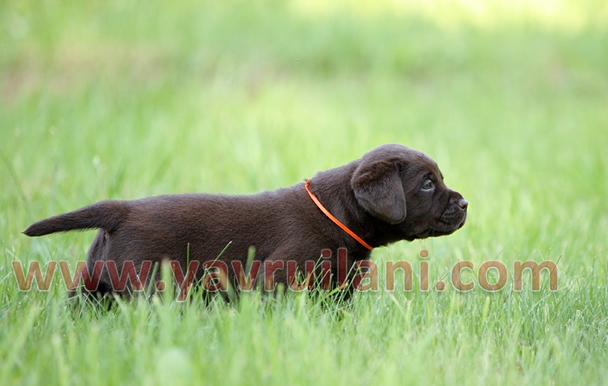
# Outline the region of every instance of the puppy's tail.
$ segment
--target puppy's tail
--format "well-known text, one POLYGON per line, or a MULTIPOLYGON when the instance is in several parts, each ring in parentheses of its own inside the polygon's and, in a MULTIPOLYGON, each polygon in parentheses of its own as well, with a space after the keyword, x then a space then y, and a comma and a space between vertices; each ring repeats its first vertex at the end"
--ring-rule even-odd
POLYGON ((99 228, 109 231, 116 230, 127 217, 129 212, 127 205, 121 201, 107 200, 67 213, 51 217, 37 222, 29 226, 23 233, 30 237, 35 236, 41 236, 53 233, 74 230, 96 229, 99 228))

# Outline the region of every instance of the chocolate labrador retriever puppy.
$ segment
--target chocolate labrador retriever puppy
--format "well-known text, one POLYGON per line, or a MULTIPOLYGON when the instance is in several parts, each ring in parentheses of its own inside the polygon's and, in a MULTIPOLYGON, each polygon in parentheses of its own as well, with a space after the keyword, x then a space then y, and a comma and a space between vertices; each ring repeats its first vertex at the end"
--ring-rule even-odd
MULTIPOLYGON (((286 188, 251 195, 233 196, 198 194, 167 195, 128 201, 108 200, 34 223, 24 233, 30 237, 71 230, 99 229, 88 254, 86 274, 90 280, 83 290, 89 294, 101 295, 112 293, 128 297, 132 291, 141 289, 144 283, 134 283, 138 277, 133 275, 129 286, 117 289, 115 284, 118 271, 136 268, 142 276, 149 271, 149 264, 157 264, 164 260, 170 261, 178 277, 187 271, 187 286, 195 280, 204 282, 214 290, 226 288, 226 282, 238 289, 250 289, 252 282, 258 283, 263 279, 265 289, 273 290, 277 283, 292 286, 298 273, 306 273, 306 280, 318 270, 318 264, 311 270, 311 263, 330 263, 330 280, 333 285, 340 279, 339 256, 349 271, 357 262, 369 260, 371 249, 401 240, 413 240, 450 234, 463 226, 467 216, 467 202, 462 195, 448 188, 436 163, 422 152, 397 144, 386 144, 373 149, 358 159, 343 166, 317 173, 311 180, 286 188), (263 264, 264 276, 256 275, 263 264), (256 253, 251 261, 252 247, 256 253), (204 278, 212 271, 215 276, 204 278)), ((143 281, 149 283, 151 279, 145 277, 143 281)))

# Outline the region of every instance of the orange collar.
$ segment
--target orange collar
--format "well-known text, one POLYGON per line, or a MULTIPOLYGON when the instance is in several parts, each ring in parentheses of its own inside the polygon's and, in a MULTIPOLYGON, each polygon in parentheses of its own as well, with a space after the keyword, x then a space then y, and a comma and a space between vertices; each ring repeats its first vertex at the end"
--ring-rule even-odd
POLYGON ((305 185, 305 189, 313 201, 322 212, 332 221, 362 245, 370 251, 374 249, 361 238, 331 214, 321 203, 316 197, 309 189, 310 179, 307 179, 305 185))

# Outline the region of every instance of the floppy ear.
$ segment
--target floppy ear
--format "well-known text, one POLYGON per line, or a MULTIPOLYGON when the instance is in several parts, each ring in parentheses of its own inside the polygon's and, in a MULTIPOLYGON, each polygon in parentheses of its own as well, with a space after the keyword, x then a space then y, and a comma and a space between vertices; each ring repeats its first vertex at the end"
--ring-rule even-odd
POLYGON ((396 224, 405 220, 406 216, 406 204, 405 195, 397 166, 394 162, 384 161, 378 161, 374 162, 362 162, 355 171, 351 179, 351 185, 358 203, 367 211, 376 217, 385 221, 391 224, 396 224))

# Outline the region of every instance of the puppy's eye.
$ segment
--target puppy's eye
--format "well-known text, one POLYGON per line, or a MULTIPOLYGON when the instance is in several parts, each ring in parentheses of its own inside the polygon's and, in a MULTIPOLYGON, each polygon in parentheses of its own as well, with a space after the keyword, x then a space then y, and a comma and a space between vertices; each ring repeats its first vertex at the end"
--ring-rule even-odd
POLYGON ((431 190, 435 188, 435 185, 433 181, 431 180, 426 180, 421 189, 426 191, 431 190))

